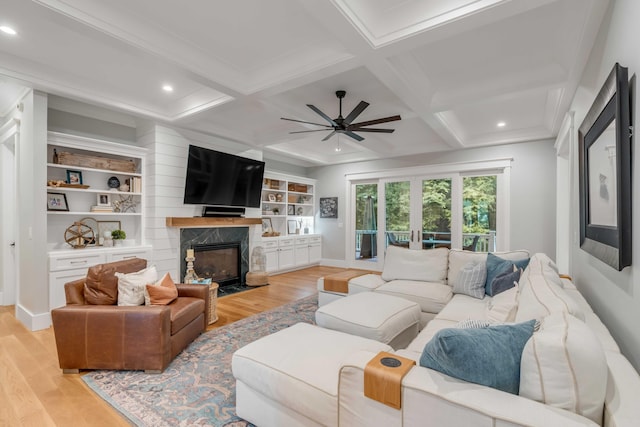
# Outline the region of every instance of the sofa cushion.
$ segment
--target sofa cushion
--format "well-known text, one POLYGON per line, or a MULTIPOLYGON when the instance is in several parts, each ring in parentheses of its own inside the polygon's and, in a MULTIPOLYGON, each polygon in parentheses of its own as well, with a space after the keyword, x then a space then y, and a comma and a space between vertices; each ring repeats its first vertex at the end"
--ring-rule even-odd
POLYGON ((517 322, 533 319, 540 319, 552 313, 567 312, 584 321, 585 317, 577 302, 567 294, 557 282, 561 282, 556 272, 540 258, 532 257, 530 263, 523 273, 519 282, 520 288, 520 293, 516 318, 517 322))
POLYGON ((382 277, 385 281, 400 280, 411 280, 446 284, 448 261, 448 248, 440 248, 428 250, 416 250, 395 246, 389 246, 386 251, 384 266, 382 277))
POLYGON ((520 395, 556 407, 577 413, 591 419, 598 424, 602 423, 603 408, 607 385, 608 369, 604 351, 598 339, 586 324, 567 313, 563 312, 550 315, 541 320, 541 329, 534 334, 525 347, 522 355, 521 368, 520 395))
MULTIPOLYGON (((449 253, 448 274, 447 272, 448 284, 452 287, 456 285, 459 273, 463 266, 464 266, 470 262, 479 262, 486 263, 487 257, 487 252, 476 252, 457 249, 451 249, 449 253)), ((494 252, 494 254, 499 256, 504 259, 521 259, 529 257, 529 252, 525 250, 514 250, 516 251, 504 252, 494 252)))
POLYGON ((486 271, 486 263, 480 262, 475 262, 471 261, 461 269, 456 282, 452 289, 455 294, 464 294, 480 299, 484 297, 485 293, 486 271))
POLYGON ((84 298, 86 303, 92 305, 113 305, 117 303, 118 284, 118 280, 115 274, 116 272, 127 273, 135 272, 146 268, 148 262, 144 259, 135 258, 126 260, 92 266, 88 270, 84 287, 84 298))
POLYGON ((154 283, 158 280, 156 267, 153 265, 142 270, 130 273, 124 273, 116 272, 115 275, 118 279, 117 284, 118 293, 117 300, 117 304, 120 306, 136 306, 145 304, 145 286, 150 283, 154 283))
POLYGON ((154 283, 148 284, 145 287, 146 294, 142 295, 145 300, 148 294, 149 300, 149 305, 167 305, 173 301, 178 297, 178 290, 173 280, 167 272, 160 280, 154 283))
POLYGON ((494 322, 513 322, 515 319, 518 306, 519 287, 516 283, 512 288, 497 295, 487 301, 487 307, 486 316, 487 320, 494 322))
POLYGON ((505 272, 510 272, 514 270, 513 266, 523 269, 526 268, 529 262, 529 258, 514 260, 502 258, 492 253, 488 253, 486 264, 487 266, 487 274, 485 290, 488 296, 493 296, 493 280, 501 274, 505 272))
MULTIPOLYGON (((318 327, 313 325, 299 323, 254 341, 234 352, 232 363, 232 369, 234 377, 258 393, 278 403, 288 410, 293 410, 315 421, 314 425, 338 425, 338 386, 340 378, 339 373, 344 361, 355 353, 362 350, 377 353, 381 351, 392 351, 391 347, 376 341, 318 327)), ((279 425, 276 420, 273 425, 279 425)))
POLYGON ((531 320, 523 323, 508 325, 499 325, 476 329, 469 329, 447 328, 439 331, 425 347, 420 360, 420 365, 466 381, 491 387, 514 394, 518 393, 520 381, 520 361, 523 349, 533 332, 535 321, 531 320))
POLYGON ((409 280, 394 280, 376 288, 373 292, 400 297, 415 302, 419 304, 422 312, 433 313, 439 313, 442 309, 451 299, 453 295, 451 288, 449 286, 438 283, 409 280))

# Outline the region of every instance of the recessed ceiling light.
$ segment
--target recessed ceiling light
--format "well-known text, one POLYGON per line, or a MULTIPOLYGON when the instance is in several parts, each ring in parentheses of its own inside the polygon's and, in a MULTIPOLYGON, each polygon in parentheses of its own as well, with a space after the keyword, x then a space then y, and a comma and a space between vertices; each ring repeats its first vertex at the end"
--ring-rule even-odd
POLYGON ((341 151, 341 147, 337 146, 336 145, 335 150, 336 152, 340 152, 341 151))
POLYGON ((6 26, 0 26, 0 31, 10 35, 16 35, 17 33, 13 28, 6 26))
POLYGON ((166 84, 162 86, 162 89, 166 92, 173 92, 173 90, 174 90, 172 86, 168 84, 166 84))
POLYGON ((501 128, 506 126, 506 122, 502 121, 501 121, 497 123, 497 127, 500 127, 501 128))

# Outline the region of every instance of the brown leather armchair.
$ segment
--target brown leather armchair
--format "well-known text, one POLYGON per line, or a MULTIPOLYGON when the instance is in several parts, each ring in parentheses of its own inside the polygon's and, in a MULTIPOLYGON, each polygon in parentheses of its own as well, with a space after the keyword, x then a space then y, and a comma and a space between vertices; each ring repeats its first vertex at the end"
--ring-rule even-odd
POLYGON ((142 370, 149 372, 162 372, 181 351, 206 329, 206 318, 209 302, 207 286, 197 285, 177 284, 178 298, 167 306, 138 306, 92 305, 85 302, 85 282, 89 279, 99 281, 105 288, 117 290, 116 272, 129 273, 144 269, 148 263, 138 258, 99 265, 89 268, 87 278, 65 283, 66 306, 52 310, 52 318, 60 367, 64 373, 77 373, 82 369, 142 370))

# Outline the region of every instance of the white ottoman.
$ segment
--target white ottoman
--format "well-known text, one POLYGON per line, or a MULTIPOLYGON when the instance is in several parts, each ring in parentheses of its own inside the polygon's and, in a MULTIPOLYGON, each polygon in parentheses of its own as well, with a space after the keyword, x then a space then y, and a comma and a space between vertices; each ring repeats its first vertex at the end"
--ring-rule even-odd
POLYGON ((290 327, 257 340, 241 348, 234 353, 232 360, 232 369, 236 382, 236 411, 239 417, 261 427, 278 426, 338 426, 338 392, 339 374, 344 361, 361 350, 376 353, 392 350, 389 346, 379 342, 318 327, 310 324, 299 323, 290 327))
POLYGON ((420 306, 416 303, 402 298, 370 292, 362 292, 342 298, 320 307, 315 313, 316 323, 323 328, 336 330, 382 342, 391 346, 396 349, 405 348, 417 335, 419 331, 421 311, 420 306))

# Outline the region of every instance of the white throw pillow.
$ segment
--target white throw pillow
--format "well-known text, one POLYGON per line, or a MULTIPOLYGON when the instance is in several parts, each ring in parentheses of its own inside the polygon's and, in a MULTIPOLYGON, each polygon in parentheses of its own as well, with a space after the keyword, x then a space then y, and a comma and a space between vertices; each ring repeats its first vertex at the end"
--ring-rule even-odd
MULTIPOLYGON (((470 262, 478 263, 479 262, 486 264, 487 258, 487 252, 475 252, 457 249, 451 249, 449 252, 448 275, 448 284, 453 287, 457 284, 459 273, 462 268, 470 262)), ((518 260, 529 257, 529 252, 525 250, 514 250, 516 251, 502 252, 495 252, 493 253, 503 259, 514 260, 518 260)))
POLYGON ((475 262, 471 261, 460 270, 456 283, 453 286, 453 293, 468 295, 475 298, 482 299, 485 294, 485 286, 487 271, 485 262, 475 262))
POLYGON ((385 281, 400 280, 411 280, 446 284, 446 278, 448 262, 448 255, 449 249, 445 248, 440 248, 425 250, 415 250, 394 246, 389 246, 386 250, 384 265, 384 269, 382 273, 382 277, 385 281))
POLYGON ((494 296, 489 300, 487 302, 486 316, 489 321, 494 322, 514 322, 518 308, 519 285, 515 283, 515 286, 494 296))
POLYGON ((115 273, 115 275, 118 279, 118 306, 136 306, 145 304, 145 286, 148 284, 157 282, 158 276, 156 268, 154 265, 134 273, 115 273))
POLYGON ((586 324, 567 313, 563 312, 550 315, 543 319, 540 330, 534 333, 525 346, 521 360, 520 386, 519 394, 524 397, 585 416, 600 425, 602 421, 604 400, 606 392, 608 371, 605 353, 597 337, 586 324))

